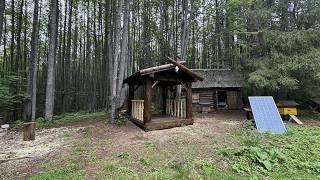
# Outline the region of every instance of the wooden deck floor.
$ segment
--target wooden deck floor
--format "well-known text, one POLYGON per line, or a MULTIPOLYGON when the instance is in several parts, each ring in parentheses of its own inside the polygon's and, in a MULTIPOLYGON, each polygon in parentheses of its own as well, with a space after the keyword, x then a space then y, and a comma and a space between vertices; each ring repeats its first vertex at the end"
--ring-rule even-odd
POLYGON ((132 122, 136 124, 140 127, 144 129, 145 131, 149 131, 165 129, 176 127, 179 127, 187 125, 191 125, 194 123, 193 119, 189 119, 179 118, 174 116, 166 115, 154 115, 152 118, 151 122, 149 123, 144 124, 143 121, 132 118, 131 119, 132 122))

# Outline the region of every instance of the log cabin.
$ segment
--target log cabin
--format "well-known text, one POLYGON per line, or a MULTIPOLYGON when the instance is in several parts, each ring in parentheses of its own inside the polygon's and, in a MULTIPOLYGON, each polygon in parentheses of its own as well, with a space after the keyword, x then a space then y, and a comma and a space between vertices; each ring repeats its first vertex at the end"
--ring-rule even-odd
POLYGON ((179 62, 171 58, 168 58, 169 64, 162 65, 140 70, 125 79, 123 83, 128 84, 129 88, 128 103, 127 101, 128 114, 131 121, 146 131, 158 130, 187 125, 192 125, 194 122, 192 114, 192 82, 201 81, 204 79, 183 65, 186 63, 182 61, 179 62), (156 99, 155 96, 162 101, 161 106, 161 113, 154 114, 154 105, 153 98, 156 99), (185 92, 181 99, 176 99, 174 95, 173 95, 176 90, 177 85, 182 85, 185 92), (136 92, 140 87, 142 87, 142 96, 138 97, 136 92), (160 93, 154 94, 156 86, 160 88, 160 93))
POLYGON ((207 113, 221 109, 226 109, 230 110, 241 109, 243 105, 242 96, 242 90, 244 82, 239 72, 227 69, 192 69, 193 73, 194 72, 205 79, 192 84, 193 97, 192 95, 193 108, 192 108, 194 112, 207 113))

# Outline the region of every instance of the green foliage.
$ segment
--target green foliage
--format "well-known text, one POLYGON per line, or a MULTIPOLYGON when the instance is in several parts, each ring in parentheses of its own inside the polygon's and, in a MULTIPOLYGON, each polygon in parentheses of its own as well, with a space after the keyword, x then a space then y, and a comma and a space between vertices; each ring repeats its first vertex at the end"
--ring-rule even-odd
POLYGON ((119 154, 118 157, 124 159, 129 159, 130 158, 130 154, 127 152, 123 152, 119 154))
POLYGON ((308 110, 299 110, 299 116, 304 118, 318 120, 320 121, 320 113, 316 111, 308 110))
MULTIPOLYGON (((49 128, 62 126, 67 124, 79 121, 90 118, 94 118, 96 117, 105 115, 105 112, 101 111, 102 112, 96 112, 92 113, 84 112, 68 113, 64 115, 60 115, 56 116, 53 117, 53 121, 51 122, 46 121, 45 119, 41 117, 37 119, 36 120, 36 127, 41 129, 42 128, 49 128)), ((17 120, 11 123, 11 128, 14 129, 18 129, 22 128, 24 122, 20 120, 17 120)))
POLYGON ((148 166, 150 164, 148 160, 146 159, 143 158, 139 159, 140 164, 144 166, 148 166))
POLYGON ((299 97, 298 100, 301 100, 315 96, 319 96, 320 88, 320 80, 319 76, 320 62, 320 30, 310 30, 291 32, 269 31, 264 32, 267 44, 263 49, 266 49, 261 57, 249 59, 247 60, 246 65, 248 82, 259 89, 267 90, 269 93, 281 90, 280 91, 284 94, 288 94, 294 97, 299 97))
POLYGON ((243 146, 234 152, 234 156, 238 157, 238 162, 235 163, 232 167, 236 172, 240 173, 254 171, 258 171, 262 172, 271 171, 273 167, 279 164, 287 163, 286 162, 287 158, 279 149, 269 148, 271 147, 249 146, 243 146))
POLYGON ((105 115, 105 112, 101 111, 102 112, 96 112, 92 113, 84 112, 68 113, 64 115, 62 115, 54 116, 52 122, 49 122, 44 119, 45 118, 38 118, 36 121, 37 125, 36 123, 37 128, 45 128, 58 127, 66 124, 83 120, 89 118, 94 118, 98 116, 102 116, 105 115))
POLYGON ((4 77, 0 78, 0 109, 3 111, 10 110, 14 110, 14 106, 16 105, 20 105, 27 101, 30 97, 26 94, 23 86, 17 86, 18 82, 20 85, 21 83, 22 82, 26 80, 19 75, 14 74, 12 75, 8 75, 4 77))
POLYGON ((45 172, 40 173, 35 175, 30 178, 32 180, 50 180, 54 179, 61 180, 67 179, 74 180, 79 180, 83 179, 80 170, 75 164, 71 164, 70 166, 64 167, 55 168, 45 172))
POLYGON ((241 145, 239 148, 232 149, 228 148, 221 151, 221 154, 229 159, 231 164, 231 168, 236 172, 240 174, 253 176, 256 177, 300 177, 315 178, 320 176, 320 165, 318 160, 320 157, 320 145, 315 142, 320 142, 320 128, 309 128, 292 126, 288 126, 288 135, 259 134, 255 131, 243 131, 237 135, 239 138, 241 145))
POLYGON ((129 120, 129 116, 127 115, 123 115, 119 116, 118 118, 116 118, 114 123, 119 126, 121 126, 126 125, 126 124, 129 120))

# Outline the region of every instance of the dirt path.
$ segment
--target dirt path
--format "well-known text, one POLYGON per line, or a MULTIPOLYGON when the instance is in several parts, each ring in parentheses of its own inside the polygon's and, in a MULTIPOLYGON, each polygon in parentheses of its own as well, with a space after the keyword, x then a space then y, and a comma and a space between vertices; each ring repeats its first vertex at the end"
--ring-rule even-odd
POLYGON ((145 132, 130 122, 121 127, 109 125, 105 123, 105 117, 100 117, 92 119, 88 119, 59 128, 36 130, 37 139, 33 142, 23 142, 21 132, 10 132, 0 143, 0 159, 17 158, 21 157, 22 159, 9 161, 0 163, 0 179, 23 179, 42 170, 46 166, 62 166, 71 160, 77 162, 85 172, 85 178, 89 179, 94 176, 99 167, 89 162, 91 158, 104 159, 110 161, 117 160, 119 152, 128 152, 132 157, 132 166, 136 166, 139 157, 143 156, 145 149, 142 148, 149 144, 153 144, 158 148, 167 152, 176 152, 192 154, 196 158, 212 156, 211 151, 212 147, 219 146, 227 144, 231 147, 235 142, 231 140, 230 136, 234 131, 242 126, 245 117, 242 113, 236 112, 229 112, 225 113, 218 113, 203 115, 196 115, 194 125, 158 131, 145 132))

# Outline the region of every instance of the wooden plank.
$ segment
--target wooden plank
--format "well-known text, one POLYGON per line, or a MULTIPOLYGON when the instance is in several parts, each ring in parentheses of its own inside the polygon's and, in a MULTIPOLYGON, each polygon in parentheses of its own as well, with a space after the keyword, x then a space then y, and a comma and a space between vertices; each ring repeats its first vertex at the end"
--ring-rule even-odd
POLYGON ((139 127, 145 129, 145 126, 142 120, 139 120, 135 118, 130 118, 130 121, 137 125, 139 127))
POLYGON ((237 109, 238 107, 238 103, 239 105, 238 101, 237 94, 238 96, 237 91, 227 91, 227 99, 228 109, 237 109))
POLYGON ((188 119, 192 119, 192 92, 191 83, 189 82, 187 83, 186 84, 186 118, 188 119))
POLYGON ((289 115, 290 119, 290 120, 294 120, 297 124, 302 125, 303 125, 303 122, 298 119, 295 115, 289 115))
POLYGON ((149 78, 148 77, 145 81, 144 86, 144 102, 143 119, 144 123, 148 123, 151 121, 151 117, 152 109, 151 111, 152 105, 152 80, 149 78))
POLYGON ((132 114, 132 99, 134 99, 134 86, 133 85, 129 84, 129 92, 128 99, 127 104, 128 102, 127 106, 128 104, 128 115, 131 116, 132 114))
POLYGON ((153 121, 149 123, 145 124, 145 131, 159 130, 172 128, 175 127, 179 127, 189 125, 193 125, 194 121, 191 119, 183 119, 179 118, 177 119, 168 119, 167 121, 165 120, 159 122, 155 122, 153 121))
POLYGON ((167 104, 166 106, 167 92, 167 87, 162 87, 161 90, 162 96, 162 100, 161 98, 162 102, 162 114, 166 114, 166 108, 167 104))
MULTIPOLYGON (((140 69, 140 74, 143 75, 149 74, 161 71, 164 71, 175 67, 175 65, 171 64, 164 64, 166 65, 157 66, 141 70, 140 69)), ((179 61, 178 63, 182 64, 186 64, 186 61, 179 61)))

